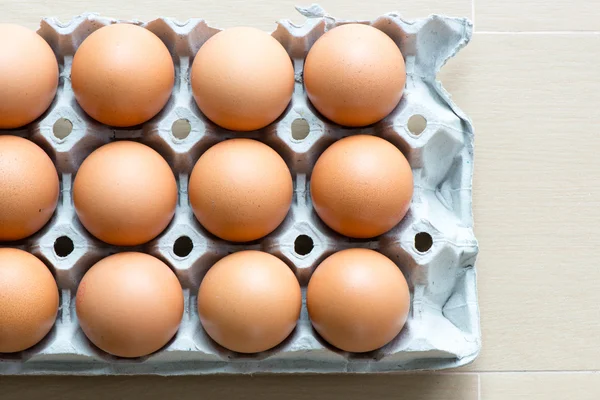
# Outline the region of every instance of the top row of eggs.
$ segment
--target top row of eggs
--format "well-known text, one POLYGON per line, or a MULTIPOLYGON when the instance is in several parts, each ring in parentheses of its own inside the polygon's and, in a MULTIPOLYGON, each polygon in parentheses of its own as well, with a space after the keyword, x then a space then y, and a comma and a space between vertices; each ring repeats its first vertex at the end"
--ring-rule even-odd
MULTIPOLYGON (((236 131, 249 131, 263 128, 273 122, 284 112, 292 97, 295 80, 293 64, 284 47, 269 34, 252 28, 240 27, 219 32, 204 43, 196 55, 190 73, 192 92, 197 105, 206 117, 221 127, 236 131)), ((89 116, 104 124, 117 127, 135 126, 150 120, 162 110, 170 98, 175 79, 174 64, 168 49, 160 39, 147 29, 132 24, 115 24, 100 28, 85 39, 74 55, 70 78, 76 101, 89 116)), ((333 28, 316 41, 306 57, 303 78, 307 94, 312 104, 323 116, 340 125, 355 127, 370 125, 386 117, 400 102, 406 79, 405 64, 399 48, 389 36, 375 28, 360 24, 348 24, 333 28)), ((29 124, 42 115, 52 102, 57 90, 59 70, 56 58, 50 46, 37 34, 17 25, 0 24, 0 129, 13 129, 29 124)))

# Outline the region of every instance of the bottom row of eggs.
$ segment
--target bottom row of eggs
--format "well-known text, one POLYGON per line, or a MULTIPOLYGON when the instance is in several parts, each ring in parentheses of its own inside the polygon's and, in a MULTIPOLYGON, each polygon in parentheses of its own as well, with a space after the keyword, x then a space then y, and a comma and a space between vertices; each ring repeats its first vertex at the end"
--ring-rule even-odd
MULTIPOLYGON (((76 312, 82 330, 92 343, 108 353, 121 357, 139 357, 153 353, 168 343, 176 333, 184 313, 184 295, 177 277, 167 265, 151 255, 126 251, 104 258, 89 269, 81 281, 76 294, 76 312)), ((381 347, 397 336, 406 322, 410 307, 410 292, 404 276, 394 262, 376 251, 365 249, 349 249, 335 253, 324 260, 314 272, 309 282, 306 295, 309 317, 316 331, 330 344, 342 350, 352 352, 367 352, 381 347)), ((302 306, 301 288, 292 270, 277 257, 260 251, 241 251, 225 257, 211 267, 202 281, 197 295, 199 320, 207 334, 222 347, 241 353, 254 353, 271 349, 286 339, 295 328, 302 306)), ((2 248, 0 252, 0 352, 8 353, 22 351, 36 344, 51 330, 58 312, 59 300, 57 285, 51 273, 42 261, 22 250, 2 248)))

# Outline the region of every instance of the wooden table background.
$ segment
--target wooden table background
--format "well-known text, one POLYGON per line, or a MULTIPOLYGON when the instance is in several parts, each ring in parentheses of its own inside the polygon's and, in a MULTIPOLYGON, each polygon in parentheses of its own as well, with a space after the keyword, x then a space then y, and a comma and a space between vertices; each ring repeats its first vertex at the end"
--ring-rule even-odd
MULTIPOLYGON (((343 375, 286 375, 182 377, 0 377, 0 399, 93 399, 276 398, 327 399, 390 398, 418 400, 451 399, 461 400, 552 399, 596 400, 600 398, 600 227, 600 76, 600 2, 596 0, 428 0, 405 2, 386 0, 323 0, 319 3, 334 16, 349 18, 372 18, 392 10, 410 18, 435 13, 469 17, 476 23, 473 42, 445 67, 439 77, 458 103, 474 121, 476 132, 474 203, 476 231, 481 251, 477 263, 484 348, 477 362, 457 371, 433 374, 343 375)), ((57 16, 64 20, 87 10, 109 16, 147 20, 163 15, 177 18, 202 17, 221 27, 248 25, 272 31, 277 19, 304 20, 294 9, 292 0, 55 0, 0 0, 0 21, 19 23, 35 29, 43 16, 57 16)))

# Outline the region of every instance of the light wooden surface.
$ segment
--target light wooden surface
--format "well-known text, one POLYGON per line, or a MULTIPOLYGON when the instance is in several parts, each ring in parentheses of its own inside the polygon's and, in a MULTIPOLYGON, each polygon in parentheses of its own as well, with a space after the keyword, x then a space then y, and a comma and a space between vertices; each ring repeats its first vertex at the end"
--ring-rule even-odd
MULTIPOLYGON (((258 398, 335 398, 346 399, 371 398, 484 400, 519 399, 541 400, 568 399, 600 399, 600 283, 600 179, 596 178, 600 168, 600 33, 600 5, 598 1, 572 0, 428 0, 420 2, 324 0, 319 3, 333 15, 351 18, 371 18, 388 11, 398 11, 410 18, 435 13, 471 17, 475 22, 474 41, 444 68, 440 77, 459 105, 473 118, 476 130, 474 208, 477 234, 481 250, 478 261, 480 305, 484 345, 480 358, 472 365, 455 372, 437 374, 360 376, 270 376, 161 378, 157 377, 77 378, 0 378, 0 399, 17 399, 41 396, 45 399, 83 398, 258 398)), ((33 1, 0 0, 0 21, 11 21, 35 28, 42 16, 59 16, 63 21, 83 11, 95 11, 111 17, 149 19, 160 15, 180 18, 203 17, 222 27, 249 25, 268 30, 274 29, 274 21, 285 17, 301 23, 291 0, 134 0, 33 1)))

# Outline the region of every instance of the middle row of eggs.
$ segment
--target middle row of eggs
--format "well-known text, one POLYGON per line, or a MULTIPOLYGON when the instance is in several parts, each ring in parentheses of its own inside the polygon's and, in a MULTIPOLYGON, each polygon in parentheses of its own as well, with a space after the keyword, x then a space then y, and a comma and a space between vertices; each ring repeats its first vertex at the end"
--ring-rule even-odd
MULTIPOLYGON (((122 246, 136 246, 152 240, 167 228, 174 216, 178 200, 178 185, 174 174, 166 160, 152 148, 138 142, 124 140, 109 143, 93 151, 82 163, 73 181, 73 203, 80 222, 94 236, 107 243, 122 246)), ((247 242, 259 239, 273 232, 286 217, 293 201, 293 181, 291 172, 282 157, 268 145, 253 139, 237 138, 221 142, 208 149, 197 161, 191 173, 187 190, 191 207, 198 221, 212 234, 228 241, 247 242)), ((318 159, 312 172, 310 192, 316 213, 332 229, 343 235, 356 238, 371 238, 387 232, 400 222, 408 210, 413 192, 413 179, 410 165, 400 150, 382 138, 368 135, 354 135, 335 142, 318 159)), ((41 229, 50 219, 57 205, 59 193, 59 179, 55 168, 47 154, 33 142, 20 137, 7 135, 0 138, 0 241, 12 241, 26 238, 41 229)))
MULTIPOLYGON (((201 46, 194 59, 190 74, 191 87, 196 104, 205 116, 220 127, 235 131, 250 131, 263 128, 275 121, 286 109, 294 92, 295 76, 293 63, 284 47, 268 33, 253 28, 239 27, 216 33, 201 46)), ((72 87, 77 102, 88 115, 104 124, 117 127, 130 127, 146 122, 159 113, 169 100, 175 81, 174 65, 168 49, 160 39, 147 29, 132 24, 116 24, 106 26, 94 32, 84 40, 74 55, 71 72, 72 87)), ((399 48, 390 37, 373 27, 359 24, 348 24, 336 28, 324 34, 315 44, 307 56, 304 79, 308 97, 317 110, 327 118, 341 125, 355 127, 373 124, 388 115, 400 101, 406 80, 405 63, 399 48)))

